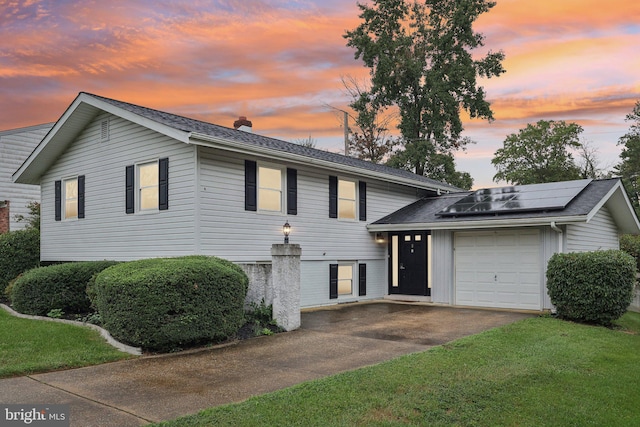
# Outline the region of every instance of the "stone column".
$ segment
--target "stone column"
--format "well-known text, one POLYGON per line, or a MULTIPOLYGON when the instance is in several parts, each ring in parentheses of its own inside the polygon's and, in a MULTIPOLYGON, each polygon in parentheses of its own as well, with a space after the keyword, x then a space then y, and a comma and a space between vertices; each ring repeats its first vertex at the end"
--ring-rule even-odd
POLYGON ((300 306, 300 263, 301 249, 299 245, 295 244, 274 244, 271 249, 272 259, 273 312, 273 317, 279 326, 288 331, 294 330, 300 327, 301 323, 300 306))

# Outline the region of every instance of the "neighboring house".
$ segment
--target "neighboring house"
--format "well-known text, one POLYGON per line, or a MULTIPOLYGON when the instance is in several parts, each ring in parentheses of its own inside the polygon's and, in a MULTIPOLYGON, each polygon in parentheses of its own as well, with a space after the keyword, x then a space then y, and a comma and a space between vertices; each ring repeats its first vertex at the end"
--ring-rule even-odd
POLYGON ((40 189, 38 185, 14 183, 11 176, 20 166, 52 127, 53 123, 39 125, 15 129, 0 131, 0 233, 22 229, 26 226, 26 222, 16 222, 16 215, 29 216, 27 205, 31 202, 40 200, 40 189))
MULTIPOLYGON (((271 244, 282 242, 282 226, 287 221, 291 226, 290 242, 301 245, 301 307, 307 307, 359 300, 392 297, 449 304, 539 310, 550 307, 545 285, 546 262, 553 252, 618 248, 618 233, 640 233, 640 226, 619 180, 582 181, 500 189, 471 194, 415 174, 242 131, 206 123, 82 92, 14 175, 15 182, 42 185, 41 256, 43 261, 99 260, 104 259, 124 260, 194 254, 215 255, 243 264, 269 263, 271 244), (500 193, 487 199, 485 193, 500 193)), ((240 124, 252 126, 246 119, 240 124)))

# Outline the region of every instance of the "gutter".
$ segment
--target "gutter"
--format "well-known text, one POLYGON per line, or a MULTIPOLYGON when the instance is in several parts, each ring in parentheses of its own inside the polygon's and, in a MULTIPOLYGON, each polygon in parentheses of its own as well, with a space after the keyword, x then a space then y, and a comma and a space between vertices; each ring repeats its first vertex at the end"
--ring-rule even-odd
POLYGON ((550 220, 557 230, 562 231, 555 225, 556 221, 562 221, 563 224, 572 223, 584 223, 587 219, 585 215, 573 215, 575 216, 558 217, 534 218, 491 219, 477 220, 422 223, 384 224, 377 224, 373 223, 366 225, 369 232, 377 232, 427 230, 460 230, 477 229, 500 228, 527 227, 544 226, 548 225, 550 220))
POLYGON ((562 253, 563 251, 563 231, 557 226, 555 221, 551 221, 550 225, 552 230, 554 230, 557 234, 558 232, 558 253, 562 253))

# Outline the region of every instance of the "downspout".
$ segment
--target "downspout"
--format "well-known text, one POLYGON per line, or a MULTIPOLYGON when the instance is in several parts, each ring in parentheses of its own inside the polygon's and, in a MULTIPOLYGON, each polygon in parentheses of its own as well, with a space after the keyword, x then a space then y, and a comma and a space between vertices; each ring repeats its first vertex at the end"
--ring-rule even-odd
POLYGON ((562 253, 563 251, 563 231, 557 226, 555 221, 552 221, 550 225, 552 230, 554 230, 557 234, 558 232, 558 253, 562 253))

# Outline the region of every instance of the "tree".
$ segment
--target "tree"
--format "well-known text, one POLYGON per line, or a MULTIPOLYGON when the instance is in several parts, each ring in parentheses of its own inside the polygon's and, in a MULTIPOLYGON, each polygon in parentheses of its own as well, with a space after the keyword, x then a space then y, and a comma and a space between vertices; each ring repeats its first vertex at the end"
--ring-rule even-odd
POLYGON ((358 158, 376 163, 380 163, 391 154, 398 142, 388 133, 391 122, 395 117, 391 114, 387 114, 375 105, 374 98, 366 84, 352 77, 342 79, 345 88, 353 101, 348 105, 355 111, 354 124, 349 130, 349 151, 358 158))
POLYGON ((18 223, 23 221, 27 223, 25 228, 30 229, 40 230, 40 210, 40 203, 35 201, 31 201, 26 206, 29 211, 28 217, 17 213, 14 217, 18 223))
POLYGON ((614 167, 615 173, 619 175, 622 179, 632 203, 637 211, 640 211, 638 194, 640 191, 640 101, 637 101, 631 113, 626 115, 625 121, 632 122, 629 131, 618 139, 618 144, 623 146, 620 156, 622 161, 614 167))
POLYGON ((373 0, 370 5, 359 4, 362 22, 355 30, 346 32, 347 45, 356 49, 355 59, 361 58, 370 71, 371 81, 370 97, 373 108, 397 107, 400 115, 399 129, 403 138, 403 146, 396 154, 402 158, 395 161, 420 175, 425 175, 428 170, 427 164, 435 159, 427 156, 450 155, 469 141, 460 137, 463 129, 460 117, 461 109, 466 110, 471 118, 493 119, 493 114, 487 101, 483 87, 479 86, 476 78, 498 76, 504 72, 501 62, 504 58, 503 52, 489 53, 483 57, 472 56, 473 50, 484 45, 484 36, 473 31, 472 26, 475 20, 494 6, 495 2, 483 0, 427 0, 422 2, 403 0, 373 0))
POLYGON ((313 138, 310 135, 308 138, 304 138, 293 140, 293 143, 309 148, 317 148, 317 141, 313 138))
POLYGON ((581 141, 578 151, 579 158, 576 164, 580 171, 581 178, 586 179, 588 178, 593 179, 601 179, 607 176, 606 169, 608 167, 601 167, 598 155, 598 149, 591 144, 593 143, 586 141, 581 141))
POLYGON ((492 161, 498 172, 493 178, 496 182, 501 180, 518 185, 580 179, 580 169, 576 164, 570 149, 580 149, 579 135, 584 130, 580 125, 561 121, 550 121, 540 120, 535 125, 529 124, 515 134, 508 135, 503 144, 503 148, 497 150, 492 161))

